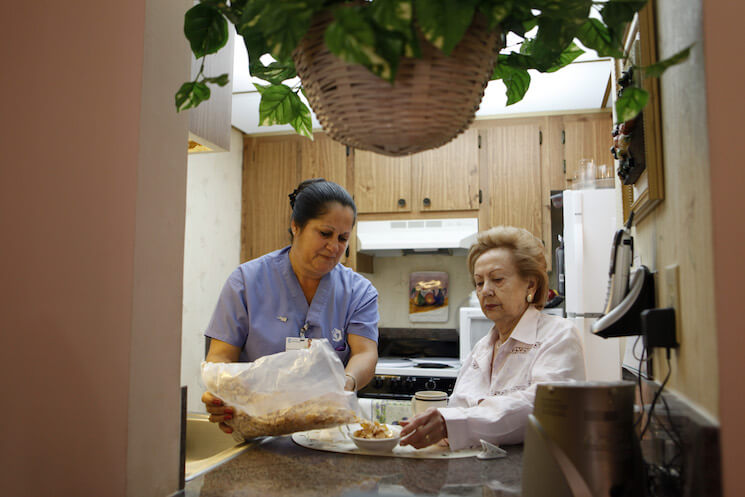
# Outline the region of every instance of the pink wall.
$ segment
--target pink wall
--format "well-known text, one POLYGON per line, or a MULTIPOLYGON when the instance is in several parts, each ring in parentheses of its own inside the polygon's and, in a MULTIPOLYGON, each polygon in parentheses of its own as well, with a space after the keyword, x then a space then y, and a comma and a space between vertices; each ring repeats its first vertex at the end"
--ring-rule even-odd
POLYGON ((714 241, 715 287, 719 356, 720 415, 723 463, 723 488, 725 497, 739 497, 745 494, 745 474, 741 469, 745 454, 745 427, 742 422, 745 411, 745 384, 742 380, 745 345, 745 328, 743 324, 742 299, 745 280, 745 225, 742 220, 745 209, 745 152, 742 123, 745 116, 745 98, 742 90, 745 77, 742 49, 742 20, 745 16, 745 3, 704 0, 704 46, 706 65, 713 229, 714 241))
POLYGON ((16 6, 9 22, 5 23, 3 60, 0 191, 0 225, 2 229, 2 280, 1 287, 3 343, 2 380, 3 403, 1 480, 4 495, 125 495, 130 339, 132 321, 134 236, 143 51, 145 0, 118 2, 110 0, 85 0, 76 2, 21 2, 16 6))

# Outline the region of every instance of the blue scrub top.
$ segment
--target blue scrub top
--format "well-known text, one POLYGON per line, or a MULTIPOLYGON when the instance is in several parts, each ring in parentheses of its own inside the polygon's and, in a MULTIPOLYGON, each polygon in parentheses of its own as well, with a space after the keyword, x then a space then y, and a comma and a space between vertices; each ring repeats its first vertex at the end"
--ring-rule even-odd
POLYGON ((307 323, 306 338, 326 338, 346 365, 350 352, 346 337, 350 334, 362 336, 378 342, 378 292, 365 277, 340 264, 322 278, 309 306, 291 266, 289 246, 242 264, 232 272, 223 288, 205 335, 241 348, 239 362, 252 362, 263 356, 285 351, 286 337, 300 337, 300 330, 307 323))

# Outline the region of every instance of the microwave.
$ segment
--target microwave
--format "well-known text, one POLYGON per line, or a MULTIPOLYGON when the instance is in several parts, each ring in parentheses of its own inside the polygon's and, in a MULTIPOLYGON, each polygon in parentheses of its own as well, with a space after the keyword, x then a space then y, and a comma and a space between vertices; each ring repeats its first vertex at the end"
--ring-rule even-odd
POLYGON ((494 323, 484 315, 480 307, 461 307, 459 311, 459 357, 462 363, 479 340, 487 335, 492 329, 494 323))

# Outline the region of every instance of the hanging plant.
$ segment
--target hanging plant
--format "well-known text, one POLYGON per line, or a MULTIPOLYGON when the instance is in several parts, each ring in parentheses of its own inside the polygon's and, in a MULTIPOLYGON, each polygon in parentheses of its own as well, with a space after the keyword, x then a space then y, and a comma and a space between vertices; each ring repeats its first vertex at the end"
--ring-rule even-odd
MULTIPOLYGON (((647 0, 609 0, 601 3, 588 0, 373 0, 354 2, 326 0, 203 0, 185 13, 184 31, 195 57, 203 62, 195 80, 183 84, 174 97, 178 111, 197 106, 210 97, 209 84, 223 86, 228 83, 227 75, 204 75, 204 57, 217 52, 228 40, 228 21, 243 38, 248 54, 250 75, 267 83, 255 85, 261 96, 259 111, 259 125, 289 124, 301 135, 312 138, 310 110, 298 95, 306 81, 302 71, 308 64, 303 54, 320 44, 341 62, 350 66, 361 66, 390 87, 405 86, 402 74, 410 60, 432 56, 430 46, 439 52, 440 60, 452 58, 475 25, 484 32, 479 37, 497 39, 489 48, 492 55, 482 81, 475 82, 478 88, 476 105, 463 103, 470 115, 457 125, 463 128, 472 120, 487 81, 501 79, 506 87, 508 106, 524 98, 530 84, 530 68, 544 73, 558 71, 584 52, 574 42, 575 38, 602 57, 624 58, 623 37, 625 26, 645 4, 647 0), (519 50, 499 54, 508 33, 514 33, 521 40, 519 50), (302 84, 290 87, 285 82, 298 76, 299 68, 302 84), (321 42, 309 40, 314 34, 321 42)), ((618 119, 626 120, 640 113, 647 99, 643 89, 635 89, 616 101, 618 119)), ((686 59, 691 47, 650 67, 635 68, 647 77, 658 77, 665 69, 686 59)), ((325 128, 344 128, 350 120, 329 124, 319 115, 320 95, 307 93, 307 97, 325 128)), ((402 146, 393 151, 382 151, 394 155, 413 152, 402 146)), ((448 76, 435 75, 447 85, 448 76)), ((382 102, 386 96, 374 93, 382 102)), ((449 76, 454 79, 460 75, 456 72, 449 76)), ((439 118, 433 114, 429 122, 439 118)))

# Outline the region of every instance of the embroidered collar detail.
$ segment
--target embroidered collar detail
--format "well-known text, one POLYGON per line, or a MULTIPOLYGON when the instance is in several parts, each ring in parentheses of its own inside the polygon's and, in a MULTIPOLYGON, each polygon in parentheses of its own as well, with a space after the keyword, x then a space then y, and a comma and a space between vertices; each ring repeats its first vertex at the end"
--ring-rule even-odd
POLYGON ((540 311, 535 308, 534 306, 530 305, 523 315, 507 341, 512 338, 525 344, 536 345, 537 337, 538 320, 540 316, 540 311))

